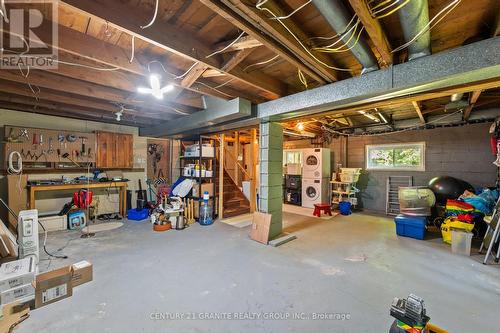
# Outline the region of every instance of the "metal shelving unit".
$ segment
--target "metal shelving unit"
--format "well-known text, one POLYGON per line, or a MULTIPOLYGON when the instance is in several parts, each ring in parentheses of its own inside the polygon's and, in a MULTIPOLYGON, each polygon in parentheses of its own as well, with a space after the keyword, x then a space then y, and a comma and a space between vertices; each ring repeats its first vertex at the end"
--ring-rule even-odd
POLYGON ((217 217, 216 206, 216 194, 217 172, 216 147, 216 140, 210 137, 200 135, 197 140, 182 140, 185 141, 193 142, 199 145, 199 156, 185 156, 186 152, 183 145, 181 145, 181 154, 180 159, 181 177, 197 180, 198 192, 199 196, 188 195, 186 198, 193 199, 198 201, 198 219, 201 214, 201 201, 203 200, 202 185, 207 183, 207 182, 212 184, 212 195, 209 196, 209 203, 212 207, 212 217, 215 221, 217 217), (185 176, 183 172, 186 161, 197 162, 199 166, 199 174, 192 176, 185 176), (203 145, 209 143, 213 149, 213 157, 207 156, 203 156, 203 145), (202 176, 202 164, 206 164, 206 170, 212 171, 212 175, 210 177, 202 176))

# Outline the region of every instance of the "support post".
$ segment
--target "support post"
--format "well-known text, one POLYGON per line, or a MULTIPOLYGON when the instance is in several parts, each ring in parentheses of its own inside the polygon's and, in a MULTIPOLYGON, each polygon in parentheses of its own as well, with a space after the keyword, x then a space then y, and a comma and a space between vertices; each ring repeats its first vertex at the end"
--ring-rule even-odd
POLYGON ((256 128, 251 128, 251 140, 250 147, 251 151, 250 158, 250 164, 251 168, 250 173, 252 177, 250 187, 250 212, 252 213, 256 211, 256 197, 257 177, 258 170, 257 169, 258 153, 257 136, 257 132, 256 128))
POLYGON ((240 187, 239 182, 240 182, 239 171, 238 163, 239 163, 238 159, 239 153, 239 131, 235 131, 234 138, 235 136, 235 139, 233 147, 233 154, 235 159, 234 164, 234 180, 236 184, 236 186, 240 187))
POLYGON ((225 136, 224 134, 220 134, 220 138, 219 165, 219 182, 218 186, 219 190, 218 207, 218 213, 220 218, 223 218, 224 208, 224 162, 225 140, 225 136))
POLYGON ((260 138, 259 142, 260 146, 260 211, 267 213, 272 215, 269 238, 273 239, 282 233, 282 194, 282 176, 283 169, 282 165, 283 153, 283 128, 279 123, 269 122, 260 124, 260 138))

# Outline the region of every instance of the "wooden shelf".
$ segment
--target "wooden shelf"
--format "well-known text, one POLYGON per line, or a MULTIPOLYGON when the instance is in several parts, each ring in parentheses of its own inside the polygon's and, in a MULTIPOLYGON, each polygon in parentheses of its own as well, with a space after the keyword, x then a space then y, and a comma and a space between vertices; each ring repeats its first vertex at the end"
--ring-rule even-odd
MULTIPOLYGON (((87 172, 87 168, 64 168, 52 169, 54 168, 48 169, 31 169, 25 168, 27 169, 23 169, 23 174, 53 174, 72 173, 87 172)), ((103 171, 101 172, 120 170, 126 172, 144 172, 145 168, 99 168, 91 167, 90 170, 91 172, 96 169, 103 171)), ((4 175, 8 174, 6 170, 1 170, 0 173, 4 175)))

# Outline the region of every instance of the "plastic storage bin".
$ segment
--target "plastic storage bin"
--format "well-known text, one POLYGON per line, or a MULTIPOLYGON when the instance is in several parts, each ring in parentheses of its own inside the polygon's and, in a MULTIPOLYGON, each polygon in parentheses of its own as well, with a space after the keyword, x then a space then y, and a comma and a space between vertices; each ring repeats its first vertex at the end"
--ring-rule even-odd
POLYGON ((397 235, 407 237, 423 240, 425 235, 427 220, 425 217, 409 216, 401 214, 395 217, 396 231, 397 235))
POLYGON ((471 252, 471 244, 473 233, 459 230, 452 229, 451 232, 452 243, 451 244, 452 249, 452 253, 463 255, 470 256, 471 252))
POLYGON ((340 173, 340 180, 343 182, 351 183, 355 183, 358 182, 360 174, 361 173, 340 173))
POLYGON ((145 208, 144 209, 138 210, 134 209, 130 209, 127 214, 127 217, 129 220, 140 221, 148 218, 149 214, 149 209, 145 208))

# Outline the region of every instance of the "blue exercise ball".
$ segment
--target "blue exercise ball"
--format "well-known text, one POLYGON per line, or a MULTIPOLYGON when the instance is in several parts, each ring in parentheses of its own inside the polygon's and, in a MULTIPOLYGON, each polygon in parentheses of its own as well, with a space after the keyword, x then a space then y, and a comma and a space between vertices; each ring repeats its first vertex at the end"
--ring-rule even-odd
POLYGON ((457 199, 461 195, 467 190, 475 193, 473 186, 465 181, 453 177, 447 176, 440 176, 434 178, 430 180, 428 186, 434 193, 436 197, 436 202, 439 204, 444 205, 448 199, 457 199))

